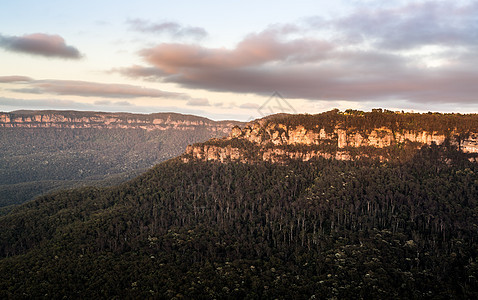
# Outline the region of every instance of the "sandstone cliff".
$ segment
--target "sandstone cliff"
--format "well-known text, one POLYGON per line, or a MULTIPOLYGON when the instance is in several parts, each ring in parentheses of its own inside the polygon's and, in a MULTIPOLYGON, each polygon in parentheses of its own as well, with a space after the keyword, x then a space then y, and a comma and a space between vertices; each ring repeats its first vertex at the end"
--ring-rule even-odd
POLYGON ((236 126, 232 129, 228 137, 221 139, 213 139, 208 142, 189 146, 183 156, 183 161, 188 161, 192 159, 226 161, 240 161, 244 162, 261 160, 273 162, 282 162, 286 159, 297 159, 305 161, 319 157, 347 160, 363 157, 372 157, 386 160, 398 153, 420 148, 424 145, 450 143, 465 153, 478 154, 478 117, 474 115, 438 115, 430 116, 418 114, 411 114, 403 115, 399 114, 369 113, 350 115, 335 111, 317 115, 292 115, 266 118, 249 123, 243 128, 236 126))
POLYGON ((224 133, 228 133, 233 126, 243 124, 243 123, 235 121, 214 121, 204 118, 195 116, 172 113, 140 114, 120 113, 86 112, 72 111, 17 111, 9 113, 0 112, 0 127, 12 128, 13 127, 36 128, 97 128, 114 129, 118 128, 129 129, 160 130, 167 130, 171 129, 184 130, 193 130, 199 127, 203 127, 212 132, 224 133))

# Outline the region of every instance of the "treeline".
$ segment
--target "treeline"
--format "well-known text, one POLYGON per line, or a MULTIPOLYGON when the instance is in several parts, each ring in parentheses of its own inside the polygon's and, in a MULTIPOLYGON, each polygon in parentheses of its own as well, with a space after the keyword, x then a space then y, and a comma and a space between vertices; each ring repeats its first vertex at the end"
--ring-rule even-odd
POLYGON ((315 115, 305 114, 300 114, 294 115, 280 114, 266 117, 266 126, 269 122, 285 124, 292 127, 303 126, 307 129, 311 130, 324 128, 328 132, 332 132, 337 125, 344 129, 369 132, 376 128, 385 127, 397 132, 403 130, 421 131, 436 132, 440 134, 448 134, 454 131, 460 134, 466 135, 470 132, 478 132, 478 114, 463 114, 421 113, 398 113, 391 111, 379 109, 375 109, 370 112, 366 112, 354 110, 346 110, 344 113, 336 109, 334 110, 315 115))
POLYGON ((291 161, 287 166, 260 162, 255 164, 191 162, 186 164, 175 158, 158 165, 143 175, 122 185, 105 189, 89 188, 56 193, 35 200, 14 209, 0 219, 0 277, 0 297, 143 298, 292 298, 296 299, 363 298, 369 299, 460 298, 475 299, 478 295, 478 220, 476 216, 478 202, 478 166, 453 149, 434 145, 424 148, 411 160, 382 163, 376 160, 341 161, 320 159, 310 162, 291 161))

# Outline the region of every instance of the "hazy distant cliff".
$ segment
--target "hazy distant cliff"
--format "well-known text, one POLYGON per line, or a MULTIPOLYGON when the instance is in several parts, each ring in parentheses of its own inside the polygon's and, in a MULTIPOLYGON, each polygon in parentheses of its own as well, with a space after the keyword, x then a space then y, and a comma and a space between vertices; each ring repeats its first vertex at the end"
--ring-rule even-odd
POLYGON ((158 113, 146 115, 144 114, 119 113, 91 112, 67 111, 16 111, 11 113, 0 112, 0 127, 53 128, 99 128, 118 129, 116 128, 131 129, 160 130, 176 129, 179 130, 193 130, 199 126, 204 127, 213 132, 220 132, 227 133, 235 125, 241 124, 241 122, 233 121, 214 121, 204 118, 196 116, 173 113, 158 113))
POLYGON ((18 204, 29 200, 38 195, 60 188, 85 185, 105 185, 117 183, 133 177, 160 162, 177 156, 184 152, 188 144, 206 141, 214 137, 223 137, 235 126, 243 123, 234 121, 213 121, 202 117, 172 113, 142 114, 63 111, 16 111, 8 113, 0 113, 0 207, 11 204, 18 204))
POLYGON ((260 160, 279 162, 289 158, 307 161, 315 157, 335 158, 342 160, 348 160, 357 157, 377 157, 384 159, 404 149, 416 149, 424 145, 441 144, 447 141, 466 153, 478 153, 478 115, 434 114, 405 114, 377 111, 366 113, 354 111, 344 112, 332 111, 317 115, 278 115, 251 122, 243 128, 235 126, 227 137, 189 146, 183 158, 184 162, 192 159, 225 161, 230 160, 249 161, 260 160))

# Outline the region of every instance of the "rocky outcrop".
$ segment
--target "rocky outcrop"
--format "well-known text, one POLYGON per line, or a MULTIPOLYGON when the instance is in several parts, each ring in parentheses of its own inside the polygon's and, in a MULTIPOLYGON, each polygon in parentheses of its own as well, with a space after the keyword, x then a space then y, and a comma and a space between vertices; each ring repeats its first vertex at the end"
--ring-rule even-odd
POLYGON ((260 160, 274 162, 282 162, 286 159, 296 159, 306 161, 319 157, 343 160, 349 160, 361 157, 374 157, 383 160, 387 159, 387 151, 382 151, 406 147, 418 149, 424 145, 441 144, 447 141, 455 145, 465 153, 478 153, 478 128, 468 128, 466 134, 456 128, 452 128, 447 132, 441 132, 437 130, 424 130, 396 127, 392 128, 383 126, 364 129, 351 126, 347 127, 344 123, 336 122, 334 126, 329 126, 290 124, 287 119, 278 122, 270 119, 262 119, 248 124, 243 128, 236 126, 232 129, 228 137, 221 140, 212 140, 206 143, 189 146, 183 156, 183 161, 194 159, 210 161, 240 161, 244 162, 260 160), (238 146, 233 146, 235 142, 238 146))
POLYGON ((222 162, 239 160, 243 161, 245 160, 244 153, 240 148, 234 148, 229 145, 225 147, 222 147, 210 145, 205 145, 201 147, 199 146, 188 146, 185 153, 189 153, 192 156, 200 160, 210 161, 213 160, 222 162))
POLYGON ((468 153, 478 153, 478 133, 471 133, 468 137, 462 140, 460 144, 460 148, 463 152, 468 153))
POLYGON ((225 134, 229 133, 232 127, 243 123, 235 121, 213 121, 205 118, 189 115, 185 115, 173 113, 161 113, 145 115, 141 114, 119 113, 86 112, 70 111, 15 111, 17 112, 4 113, 0 112, 0 127, 9 128, 19 127, 28 128, 99 128, 114 129, 118 128, 129 129, 160 130, 167 130, 171 129, 182 130, 194 130, 200 127, 205 128, 210 131, 225 134))
MULTIPOLYGON (((382 127, 373 129, 368 133, 360 132, 352 128, 342 128, 338 125, 331 133, 322 128, 318 128, 315 130, 308 130, 303 126, 298 126, 294 128, 290 128, 283 124, 268 124, 265 128, 261 128, 259 123, 255 123, 251 126, 247 126, 239 133, 238 128, 234 129, 234 134, 229 135, 229 139, 234 138, 242 138, 257 144, 263 145, 269 143, 276 145, 315 145, 323 143, 325 141, 332 141, 337 144, 337 148, 370 146, 380 148, 387 147, 396 143, 412 142, 429 145, 432 143, 440 144, 445 141, 446 135, 435 132, 431 132, 407 130, 400 132, 393 132, 391 129, 382 127)), ((476 137, 472 138, 462 142, 472 145, 476 137)), ((469 152, 475 152, 478 150, 471 146, 469 152)))

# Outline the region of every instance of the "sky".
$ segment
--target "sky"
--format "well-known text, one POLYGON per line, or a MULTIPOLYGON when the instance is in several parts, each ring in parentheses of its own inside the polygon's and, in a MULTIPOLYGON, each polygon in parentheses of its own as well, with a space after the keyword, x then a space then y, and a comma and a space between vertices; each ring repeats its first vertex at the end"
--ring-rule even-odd
POLYGON ((2 0, 0 15, 0 111, 29 110, 75 110, 142 113, 173 112, 200 115, 216 120, 231 119, 246 121, 272 113, 319 113, 336 108, 370 111, 373 107, 397 111, 478 113, 478 1, 378 1, 372 0, 300 1, 157 1, 85 0, 79 1, 39 0, 2 0))

